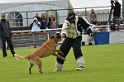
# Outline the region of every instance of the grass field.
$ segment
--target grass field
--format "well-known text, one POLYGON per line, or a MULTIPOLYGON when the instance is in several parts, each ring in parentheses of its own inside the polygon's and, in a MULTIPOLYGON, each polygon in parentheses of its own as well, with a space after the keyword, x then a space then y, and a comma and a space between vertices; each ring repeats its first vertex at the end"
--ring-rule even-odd
MULTIPOLYGON (((46 58, 41 59, 43 64, 43 68, 42 68, 44 73, 42 74, 41 75, 38 71, 38 67, 35 65, 32 70, 32 74, 30 76, 28 73, 28 66, 29 66, 26 59, 24 60, 17 60, 11 56, 10 51, 8 51, 8 56, 7 58, 3 58, 2 55, 0 57, 0 82, 124 82, 124 44, 114 44, 112 45, 106 45, 88 46, 82 46, 83 54, 84 52, 85 62, 85 69, 82 71, 76 71, 76 63, 73 55, 72 48, 70 51, 66 59, 68 59, 67 60, 64 65, 63 71, 59 72, 53 72, 55 65, 55 58, 54 56, 50 56, 46 58)), ((21 55, 26 55, 30 53, 34 50, 36 49, 32 48, 26 48, 24 49, 15 49, 16 52, 21 55)), ((0 52, 0 53, 3 53, 1 51, 0 52)))

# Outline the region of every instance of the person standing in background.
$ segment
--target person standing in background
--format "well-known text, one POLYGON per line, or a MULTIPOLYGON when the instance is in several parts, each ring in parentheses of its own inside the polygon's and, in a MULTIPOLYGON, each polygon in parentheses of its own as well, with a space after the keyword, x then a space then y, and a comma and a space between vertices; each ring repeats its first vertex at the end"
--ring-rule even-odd
POLYGON ((33 34, 34 46, 35 49, 37 45, 37 44, 40 45, 40 30, 41 32, 40 28, 41 26, 39 25, 41 25, 37 18, 34 18, 31 24, 30 25, 31 31, 33 34), (38 39, 38 42, 37 41, 38 39))
POLYGON ((52 23, 52 21, 55 21, 55 18, 53 14, 50 14, 48 21, 48 24, 47 25, 50 30, 50 27, 52 23))
POLYGON ((12 41, 12 36, 11 29, 9 23, 5 18, 5 14, 1 14, 0 28, 0 34, 2 42, 2 47, 3 57, 7 57, 6 46, 6 41, 8 45, 13 56, 14 58, 15 50, 14 52, 14 47, 12 41))
POLYGON ((118 25, 117 31, 119 29, 120 23, 121 10, 121 4, 117 1, 119 0, 114 0, 116 1, 112 0, 111 2, 113 5, 114 11, 113 12, 113 16, 114 18, 113 19, 115 24, 118 25))
POLYGON ((54 29, 58 28, 58 26, 55 21, 52 21, 50 27, 50 29, 54 29))
POLYGON ((101 25, 97 20, 97 14, 96 14, 94 9, 91 9, 90 18, 90 23, 96 25, 101 25))
POLYGON ((41 19, 41 29, 46 29, 47 24, 47 20, 44 12, 43 14, 42 12, 41 16, 40 21, 41 19))
POLYGON ((120 15, 121 11, 121 4, 117 1, 119 0, 114 0, 116 1, 112 3, 114 3, 114 9, 113 13, 114 19, 119 18, 120 18, 121 13, 120 15))
POLYGON ((35 19, 36 17, 38 21, 41 22, 41 20, 37 12, 34 17, 35 19))

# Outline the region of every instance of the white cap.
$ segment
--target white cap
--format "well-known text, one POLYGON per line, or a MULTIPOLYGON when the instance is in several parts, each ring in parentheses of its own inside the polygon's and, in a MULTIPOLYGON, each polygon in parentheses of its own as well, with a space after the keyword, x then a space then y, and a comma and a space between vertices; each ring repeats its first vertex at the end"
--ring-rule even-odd
POLYGON ((36 18, 32 19, 35 20, 39 20, 36 18))

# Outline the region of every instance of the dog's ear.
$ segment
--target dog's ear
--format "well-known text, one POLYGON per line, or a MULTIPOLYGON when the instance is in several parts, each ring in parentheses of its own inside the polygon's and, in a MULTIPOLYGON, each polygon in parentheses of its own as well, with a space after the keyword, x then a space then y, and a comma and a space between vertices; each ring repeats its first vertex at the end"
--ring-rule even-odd
POLYGON ((51 36, 50 39, 54 38, 54 36, 51 36))

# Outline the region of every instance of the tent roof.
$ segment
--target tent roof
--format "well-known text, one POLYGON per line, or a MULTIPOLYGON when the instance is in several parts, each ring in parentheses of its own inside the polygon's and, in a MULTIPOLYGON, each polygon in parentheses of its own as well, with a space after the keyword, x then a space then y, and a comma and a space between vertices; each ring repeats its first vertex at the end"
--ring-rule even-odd
POLYGON ((43 4, 54 5, 65 8, 73 8, 72 5, 69 0, 55 0, 51 1, 41 1, 27 2, 21 2, 7 3, 0 3, 0 11, 6 9, 13 7, 14 7, 22 5, 31 4, 43 4))

